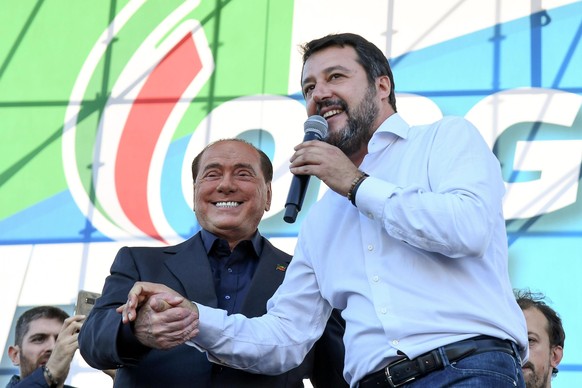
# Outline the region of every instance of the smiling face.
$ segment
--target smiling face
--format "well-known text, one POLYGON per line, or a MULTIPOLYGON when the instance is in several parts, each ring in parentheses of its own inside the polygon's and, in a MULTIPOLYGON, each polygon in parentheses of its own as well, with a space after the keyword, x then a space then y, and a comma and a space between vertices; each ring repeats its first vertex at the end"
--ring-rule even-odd
POLYGON ((370 85, 365 69, 358 61, 358 57, 354 48, 350 46, 331 46, 314 53, 306 61, 303 69, 302 88, 306 102, 307 112, 309 116, 316 114, 323 116, 328 122, 329 132, 327 142, 340 148, 347 156, 351 157, 365 151, 367 144, 373 133, 384 120, 395 112, 387 102, 391 87, 388 76, 380 76, 370 85))
POLYGON ((239 141, 220 141, 205 150, 200 160, 198 172, 194 185, 194 208, 198 221, 203 228, 223 239, 227 240, 232 249, 240 241, 248 239, 254 234, 263 215, 270 207, 272 194, 270 182, 265 182, 265 177, 261 168, 261 162, 259 154, 253 146, 239 141))
POLYGON ((529 359, 522 368, 527 388, 547 388, 551 386, 552 370, 558 365, 562 358, 563 351, 561 346, 551 346, 548 330, 548 321, 544 314, 534 306, 523 310, 527 325, 528 330, 529 352, 529 359))
POLYGON ((9 347, 9 355, 14 365, 19 366, 21 379, 26 377, 42 365, 46 364, 54 348, 57 337, 62 327, 62 322, 58 319, 40 318, 30 322, 28 331, 24 336, 21 345, 17 345, 9 347))

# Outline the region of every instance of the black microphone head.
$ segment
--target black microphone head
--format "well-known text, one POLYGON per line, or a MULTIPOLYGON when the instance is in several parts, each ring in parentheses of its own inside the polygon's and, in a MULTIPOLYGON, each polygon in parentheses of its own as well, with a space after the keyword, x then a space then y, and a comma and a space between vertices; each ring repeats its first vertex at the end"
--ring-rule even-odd
POLYGON ((327 136, 328 128, 328 124, 326 120, 322 116, 318 115, 313 115, 308 118, 304 124, 304 133, 311 132, 318 136, 320 140, 325 138, 327 136))

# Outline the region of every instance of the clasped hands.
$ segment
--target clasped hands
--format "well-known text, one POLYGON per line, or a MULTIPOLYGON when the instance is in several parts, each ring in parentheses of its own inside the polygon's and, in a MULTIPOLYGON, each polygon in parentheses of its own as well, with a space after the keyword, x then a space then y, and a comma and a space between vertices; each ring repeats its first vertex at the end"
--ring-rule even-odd
POLYGON ((199 316, 197 306, 170 288, 161 284, 145 282, 136 282, 129 292, 127 302, 115 310, 122 315, 122 323, 127 324, 133 322, 135 335, 140 342, 149 347, 159 349, 168 349, 184 343, 198 334, 199 316))

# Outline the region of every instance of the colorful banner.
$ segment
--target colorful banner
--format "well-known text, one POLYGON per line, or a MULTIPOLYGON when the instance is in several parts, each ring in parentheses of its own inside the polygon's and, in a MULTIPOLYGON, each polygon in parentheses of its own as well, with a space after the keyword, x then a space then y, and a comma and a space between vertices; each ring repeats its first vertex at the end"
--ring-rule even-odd
MULTIPOLYGON (((394 70, 398 110, 411 124, 431 122, 445 115, 463 115, 477 126, 501 163, 507 190, 504 207, 508 230, 511 278, 513 286, 546 293, 563 319, 567 335, 564 356, 555 387, 572 387, 582 380, 582 337, 579 331, 582 288, 576 276, 582 272, 582 200, 580 184, 582 156, 582 2, 564 0, 521 2, 444 1, 254 0, 129 0, 109 2, 55 0, 46 2, 0 0, 0 163, 0 307, 4 313, 0 318, 0 386, 15 371, 5 351, 12 340, 13 322, 29 305, 54 304, 72 311, 78 290, 100 291, 116 251, 124 245, 158 245, 176 243, 194 234, 199 228, 192 211, 191 159, 210 141, 231 136, 243 137, 264 149, 274 162, 273 205, 260 224, 261 231, 280 247, 292 253, 299 226, 309 207, 327 188, 313 179, 303 209, 294 225, 283 222, 283 208, 291 178, 287 165, 295 144, 301 142, 306 115, 299 85, 301 62, 298 44, 334 32, 357 32, 383 48, 394 70)), ((91 369, 76 355, 69 383, 83 387, 109 384, 108 377, 91 369)))

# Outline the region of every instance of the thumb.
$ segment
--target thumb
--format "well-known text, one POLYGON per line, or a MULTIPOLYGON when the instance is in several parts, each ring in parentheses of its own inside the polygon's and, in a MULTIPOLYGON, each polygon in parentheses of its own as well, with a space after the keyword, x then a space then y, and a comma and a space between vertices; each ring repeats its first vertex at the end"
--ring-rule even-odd
POLYGON ((160 294, 150 298, 150 306, 152 310, 158 312, 162 312, 173 307, 180 305, 184 299, 183 297, 174 295, 164 294, 160 294))

